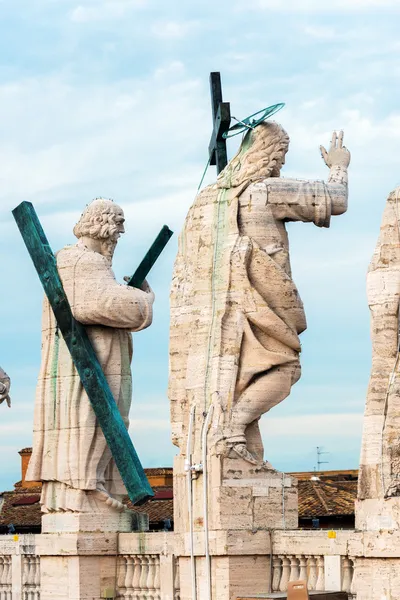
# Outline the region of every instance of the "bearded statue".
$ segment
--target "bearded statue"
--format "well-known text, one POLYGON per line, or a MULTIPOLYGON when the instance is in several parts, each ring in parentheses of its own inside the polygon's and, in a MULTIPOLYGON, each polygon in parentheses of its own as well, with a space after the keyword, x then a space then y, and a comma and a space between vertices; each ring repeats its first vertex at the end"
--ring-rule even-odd
POLYGON ((289 137, 281 126, 273 122, 264 122, 246 134, 237 154, 220 174, 215 184, 208 186, 199 193, 189 211, 180 237, 171 290, 170 377, 169 389, 173 440, 185 456, 190 414, 195 408, 194 439, 194 454, 198 456, 207 413, 214 408, 210 431, 210 447, 215 454, 232 458, 239 457, 252 464, 263 464, 263 446, 258 424, 260 417, 286 398, 300 376, 300 335, 307 327, 302 301, 292 279, 286 222, 297 221, 313 223, 319 227, 329 227, 332 215, 342 215, 347 209, 347 170, 351 156, 343 144, 343 133, 333 135, 329 152, 321 147, 322 156, 330 170, 328 181, 304 181, 280 178, 280 173, 289 145, 289 137))
MULTIPOLYGON (((100 512, 105 509, 123 511, 122 497, 126 491, 106 441, 63 338, 60 333, 49 302, 45 297, 43 307, 42 330, 42 358, 35 403, 33 450, 26 479, 43 482, 41 502, 43 512, 100 512)), ((74 229, 74 233, 78 240, 77 244, 65 247, 57 253, 57 269, 75 319, 84 325, 123 419, 128 429, 132 390, 131 364, 132 354, 132 332, 141 330, 151 325, 154 296, 146 281, 141 289, 118 284, 112 270, 112 259, 119 236, 125 232, 123 210, 111 200, 97 199, 88 205, 74 229)))

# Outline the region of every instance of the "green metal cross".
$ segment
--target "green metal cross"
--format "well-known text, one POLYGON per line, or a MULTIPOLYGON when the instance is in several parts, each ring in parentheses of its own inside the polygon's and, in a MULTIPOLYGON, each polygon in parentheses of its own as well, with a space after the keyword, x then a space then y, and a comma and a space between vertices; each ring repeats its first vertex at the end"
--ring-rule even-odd
MULTIPOLYGON (((12 211, 55 316, 59 328, 63 336, 84 387, 131 500, 135 504, 142 503, 154 494, 148 481, 96 355, 83 325, 75 320, 59 276, 55 257, 51 249, 32 203, 23 202, 12 211)), ((128 285, 139 287, 172 234, 165 226, 128 285)))
POLYGON ((227 155, 226 140, 223 136, 229 129, 231 120, 230 109, 230 103, 222 101, 222 90, 220 72, 210 72, 210 86, 213 121, 213 130, 209 146, 209 155, 210 165, 217 165, 217 175, 225 168, 228 162, 227 155))

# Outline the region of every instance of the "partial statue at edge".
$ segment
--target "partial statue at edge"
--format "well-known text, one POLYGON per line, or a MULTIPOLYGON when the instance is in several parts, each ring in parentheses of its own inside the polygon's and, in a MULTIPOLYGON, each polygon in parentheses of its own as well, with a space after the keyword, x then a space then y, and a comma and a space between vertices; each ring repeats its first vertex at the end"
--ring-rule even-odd
MULTIPOLYGON (((42 323, 42 360, 36 395, 34 422, 33 452, 29 465, 26 480, 43 482, 41 502, 43 512, 101 512, 105 510, 123 511, 122 497, 126 491, 106 441, 63 338, 59 331, 49 302, 45 296, 42 323)), ((124 229, 124 215, 122 209, 111 200, 97 199, 88 205, 74 229, 78 241, 76 245, 66 247, 57 253, 57 268, 74 317, 84 325, 124 421, 128 429, 132 391, 131 362, 133 349, 131 332, 142 330, 151 324, 154 295, 146 281, 141 290, 117 283, 112 268, 112 259, 117 242, 124 229)))
POLYGON ((206 413, 212 404, 213 412, 210 433, 211 451, 221 456, 240 457, 253 464, 271 468, 263 459, 264 450, 258 423, 261 416, 286 398, 300 377, 300 335, 306 328, 306 320, 302 303, 291 275, 288 238, 285 222, 292 221, 312 222, 319 227, 329 227, 331 215, 342 215, 347 209, 349 152, 343 145, 343 132, 333 134, 329 153, 321 146, 321 154, 330 171, 328 181, 304 181, 279 178, 289 144, 289 136, 276 122, 264 122, 246 134, 236 155, 219 175, 216 183, 201 190, 189 211, 180 237, 171 290, 170 370, 169 396, 170 400, 173 442, 185 454, 190 411, 195 407, 197 432, 202 430, 206 413))
POLYGON ((9 377, 4 370, 0 367, 0 404, 2 404, 5 400, 9 408, 11 405, 11 400, 9 394, 10 386, 11 382, 9 377))

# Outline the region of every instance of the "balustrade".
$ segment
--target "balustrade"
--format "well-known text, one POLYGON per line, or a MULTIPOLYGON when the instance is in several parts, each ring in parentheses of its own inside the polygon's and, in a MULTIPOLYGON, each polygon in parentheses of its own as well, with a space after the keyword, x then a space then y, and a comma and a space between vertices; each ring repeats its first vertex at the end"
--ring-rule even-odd
POLYGON ((40 600, 40 557, 33 555, 26 555, 23 557, 22 568, 22 600, 40 600))
POLYGON ((154 554, 142 555, 125 555, 120 557, 118 567, 118 594, 117 598, 128 600, 161 600, 160 585, 160 559, 159 555, 154 554))
POLYGON ((4 555, 0 557, 0 600, 12 600, 12 578, 11 565, 12 557, 10 556, 4 555))
MULTIPOLYGON (((288 583, 299 579, 307 581, 308 589, 312 591, 325 591, 325 579, 324 556, 318 555, 279 555, 273 557, 272 566, 272 590, 276 592, 279 591, 283 592, 287 591, 288 583)), ((342 557, 342 591, 347 591, 350 595, 353 591, 352 586, 354 566, 352 558, 347 557, 342 557)))

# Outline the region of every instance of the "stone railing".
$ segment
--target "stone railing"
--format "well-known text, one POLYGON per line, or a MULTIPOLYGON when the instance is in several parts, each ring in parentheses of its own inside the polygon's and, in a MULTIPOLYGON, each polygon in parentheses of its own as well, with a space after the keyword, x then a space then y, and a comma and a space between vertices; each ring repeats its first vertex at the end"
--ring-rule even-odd
MULTIPOLYGON (((286 591, 289 582, 301 579, 307 579, 309 590, 343 590, 354 596, 355 591, 353 583, 354 561, 348 550, 352 531, 341 531, 328 535, 328 531, 316 530, 277 530, 273 532, 260 531, 259 544, 257 554, 269 556, 272 549, 272 559, 270 563, 271 586, 273 592, 286 591)), ((119 538, 117 564, 117 598, 121 600, 180 600, 180 592, 178 562, 176 558, 178 539, 172 532, 154 532, 152 533, 132 533, 120 534, 119 538)), ((35 551, 35 536, 22 535, 16 536, 0 536, 0 600, 40 600, 40 560, 35 551)), ((246 551, 244 546, 237 545, 234 554, 253 554, 254 538, 246 551)), ((218 555, 226 551, 224 546, 211 553, 218 555)), ((267 585, 268 571, 265 576, 267 585)))
POLYGON ((22 600, 40 600, 40 559, 38 556, 26 555, 22 557, 22 600))
MULTIPOLYGON (((284 592, 287 591, 289 581, 306 580, 310 591, 328 591, 329 585, 327 586, 325 579, 325 563, 332 558, 320 555, 282 555, 280 556, 273 556, 273 566, 272 591, 276 592, 280 591, 284 592)), ((354 567, 354 561, 348 557, 344 557, 339 556, 338 564, 339 570, 340 591, 352 592, 352 586, 354 567)))
POLYGON ((35 535, 6 535, 0 536, 0 600, 40 600, 40 557, 35 555, 35 535))
POLYGON ((4 555, 0 557, 0 600, 12 600, 12 559, 11 555, 4 555))
POLYGON ((175 560, 173 547, 174 533, 155 532, 154 533, 120 534, 119 539, 119 555, 117 569, 117 598, 129 600, 180 600, 178 561, 175 560))
POLYGON ((272 592, 286 591, 289 582, 301 579, 307 580, 309 590, 326 591, 344 591, 351 595, 356 592, 353 588, 354 558, 348 555, 348 543, 353 530, 342 530, 330 533, 325 530, 296 530, 294 531, 275 531, 272 538, 272 549, 273 553, 272 566, 272 592))

